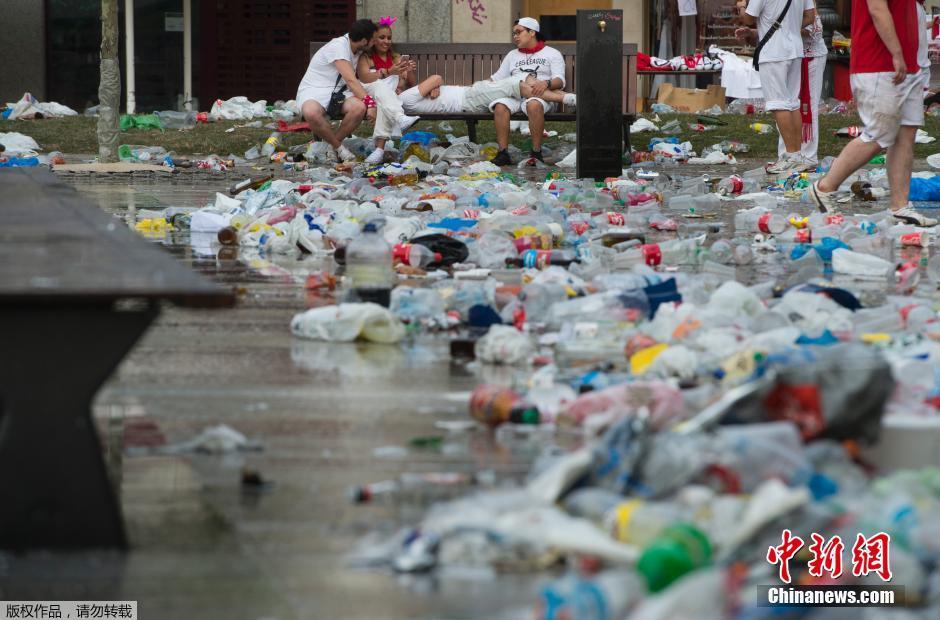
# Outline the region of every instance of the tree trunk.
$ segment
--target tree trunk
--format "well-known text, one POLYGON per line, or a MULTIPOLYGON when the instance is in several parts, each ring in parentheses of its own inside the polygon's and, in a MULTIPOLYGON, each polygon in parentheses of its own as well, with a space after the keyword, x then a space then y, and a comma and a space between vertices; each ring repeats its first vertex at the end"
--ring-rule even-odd
POLYGON ((118 11, 117 0, 101 0, 102 37, 100 55, 99 108, 99 118, 97 128, 97 133, 99 148, 99 160, 104 163, 116 162, 119 143, 119 121, 121 84, 118 54, 118 11))

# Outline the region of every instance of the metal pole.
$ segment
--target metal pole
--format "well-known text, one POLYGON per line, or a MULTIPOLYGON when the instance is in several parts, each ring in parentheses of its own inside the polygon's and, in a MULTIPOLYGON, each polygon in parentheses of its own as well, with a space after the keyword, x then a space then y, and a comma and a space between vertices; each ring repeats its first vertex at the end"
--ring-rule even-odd
POLYGON ((134 0, 125 0, 124 5, 125 11, 125 47, 126 93, 126 105, 128 114, 136 114, 135 73, 134 57, 135 51, 134 22, 134 0))
POLYGON ((183 0, 183 63, 184 61, 183 90, 184 111, 192 111, 192 50, 191 39, 192 35, 191 0, 183 0))

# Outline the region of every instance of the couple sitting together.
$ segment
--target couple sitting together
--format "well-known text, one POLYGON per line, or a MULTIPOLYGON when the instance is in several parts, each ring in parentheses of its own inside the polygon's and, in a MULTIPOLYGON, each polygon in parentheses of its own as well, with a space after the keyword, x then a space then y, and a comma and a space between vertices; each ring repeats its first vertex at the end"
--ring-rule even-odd
POLYGON ((444 85, 441 76, 433 75, 418 83, 415 64, 408 58, 393 52, 391 27, 397 19, 386 16, 377 26, 369 20, 358 20, 344 36, 332 40, 315 53, 299 86, 296 100, 312 131, 332 147, 329 156, 338 160, 353 161, 356 157, 341 143, 366 119, 374 124, 375 149, 365 161, 371 164, 382 163, 386 140, 399 137, 423 114, 462 113, 493 113, 499 150, 492 162, 501 166, 511 164, 508 149, 511 115, 522 110, 529 119, 532 138, 531 158, 542 159, 541 148, 545 114, 560 104, 575 106, 575 95, 564 92, 564 60, 558 51, 545 45, 536 20, 526 17, 517 21, 513 29, 513 39, 517 48, 506 55, 499 69, 491 78, 466 87, 444 85), (343 121, 335 131, 330 123, 330 119, 343 121))

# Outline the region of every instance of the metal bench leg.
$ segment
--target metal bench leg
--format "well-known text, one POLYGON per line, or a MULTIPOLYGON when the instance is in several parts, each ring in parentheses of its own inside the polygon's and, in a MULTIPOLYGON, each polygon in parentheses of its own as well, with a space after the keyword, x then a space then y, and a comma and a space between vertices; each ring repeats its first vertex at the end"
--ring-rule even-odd
POLYGON ((474 143, 477 143, 477 120, 467 120, 466 122, 468 133, 469 140, 474 143))
POLYGON ((0 504, 0 549, 22 550, 27 549, 126 548, 127 543, 118 500, 103 461, 101 447, 92 420, 90 406, 95 394, 158 314, 159 306, 153 301, 126 311, 116 311, 111 304, 85 304, 73 306, 6 303, 0 306, 0 341, 5 349, 0 359, 0 488, 4 496, 0 504))
POLYGON ((633 120, 633 116, 623 116, 623 131, 624 149, 624 153, 630 153, 631 149, 631 127, 633 120))

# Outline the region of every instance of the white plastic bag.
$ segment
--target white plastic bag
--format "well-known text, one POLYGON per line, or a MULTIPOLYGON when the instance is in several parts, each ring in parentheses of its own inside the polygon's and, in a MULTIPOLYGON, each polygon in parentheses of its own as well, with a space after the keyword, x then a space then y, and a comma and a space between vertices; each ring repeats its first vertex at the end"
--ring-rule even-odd
POLYGON ((335 342, 350 342, 358 338, 379 343, 395 343, 404 339, 405 331, 403 324, 387 309, 375 303, 345 303, 338 305, 333 305, 314 308, 294 316, 291 322, 291 331, 298 337, 335 342))
POLYGON ((526 361, 534 352, 534 348, 531 339, 525 334, 511 326, 495 324, 491 326, 487 334, 478 340, 475 346, 476 358, 484 363, 503 364, 515 364, 526 361))
POLYGON ((33 138, 16 132, 11 132, 7 133, 0 133, 0 144, 4 145, 6 154, 15 156, 21 153, 32 153, 40 150, 40 147, 33 138))

